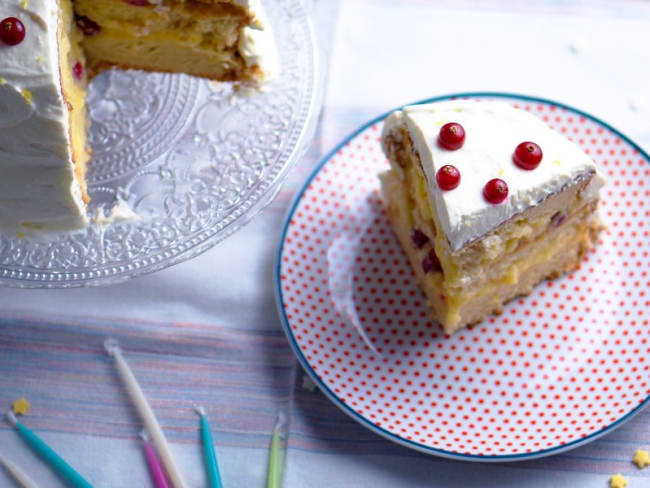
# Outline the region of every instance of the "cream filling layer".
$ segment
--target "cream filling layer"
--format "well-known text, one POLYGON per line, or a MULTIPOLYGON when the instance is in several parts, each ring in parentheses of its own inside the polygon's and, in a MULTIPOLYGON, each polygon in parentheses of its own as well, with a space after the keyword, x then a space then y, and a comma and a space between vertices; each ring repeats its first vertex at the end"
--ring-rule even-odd
POLYGON ((422 270, 421 263, 429 248, 416 249, 409 237, 414 224, 413 213, 413 203, 404 184, 394 169, 381 176, 383 193, 388 201, 388 212, 391 223, 406 253, 437 320, 442 324, 446 332, 450 333, 465 325, 480 320, 486 315, 500 309, 504 302, 517 296, 528 293, 537 282, 554 274, 560 274, 575 267, 581 254, 590 247, 590 239, 597 225, 584 215, 577 215, 562 226, 552 230, 509 258, 506 269, 487 269, 480 279, 465 288, 452 290, 447 288, 443 272, 437 271, 426 273, 422 270))

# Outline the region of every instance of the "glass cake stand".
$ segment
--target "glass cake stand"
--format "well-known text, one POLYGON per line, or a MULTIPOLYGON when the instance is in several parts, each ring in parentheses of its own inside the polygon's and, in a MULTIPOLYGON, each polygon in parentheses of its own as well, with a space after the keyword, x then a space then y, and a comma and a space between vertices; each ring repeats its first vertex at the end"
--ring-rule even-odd
POLYGON ((240 228, 270 203, 293 164, 303 155, 313 135, 322 98, 322 82, 318 46, 309 15, 299 0, 272 0, 264 3, 276 39, 281 65, 280 77, 260 91, 179 75, 117 71, 106 72, 96 78, 90 86, 88 100, 91 121, 90 142, 94 153, 88 176, 91 216, 103 208, 108 214, 119 201, 129 206, 139 218, 102 226, 94 223, 82 231, 39 239, 0 236, 0 285, 28 288, 74 287, 117 283, 139 275, 164 269, 202 253, 240 228))

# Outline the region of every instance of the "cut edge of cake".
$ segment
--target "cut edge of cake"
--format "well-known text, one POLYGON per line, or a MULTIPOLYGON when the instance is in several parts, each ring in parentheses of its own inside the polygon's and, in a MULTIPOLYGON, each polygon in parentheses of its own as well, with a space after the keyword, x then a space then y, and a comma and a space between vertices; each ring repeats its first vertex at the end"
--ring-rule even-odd
POLYGON ((149 4, 117 4, 108 0, 75 0, 75 11, 78 22, 85 34, 82 44, 88 59, 89 73, 91 77, 108 68, 135 69, 156 72, 180 72, 217 81, 236 81, 259 85, 275 79, 279 72, 279 62, 271 28, 260 2, 218 1, 199 0, 156 2, 149 0, 149 4))

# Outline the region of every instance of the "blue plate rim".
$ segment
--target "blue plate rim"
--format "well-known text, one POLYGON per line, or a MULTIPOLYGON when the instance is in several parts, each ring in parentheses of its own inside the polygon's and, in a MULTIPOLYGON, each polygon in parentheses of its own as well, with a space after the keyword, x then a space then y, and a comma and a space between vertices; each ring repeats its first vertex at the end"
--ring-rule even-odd
POLYGON ((284 220, 274 267, 275 297, 280 320, 291 347, 305 371, 324 394, 338 407, 357 422, 379 435, 400 445, 428 454, 449 459, 480 462, 501 462, 529 460, 548 456, 571 450, 591 442, 615 430, 637 414, 650 403, 650 394, 633 409, 607 426, 582 438, 563 444, 549 448, 527 453, 503 455, 482 455, 458 453, 426 446, 420 443, 403 438, 373 423, 355 411, 341 400, 318 376, 312 369, 299 347, 293 335, 283 304, 281 281, 281 272, 282 254, 290 222, 303 195, 315 177, 336 153, 349 142, 369 127, 384 119, 394 111, 410 105, 416 105, 466 97, 472 98, 485 97, 512 99, 549 104, 568 110, 597 123, 611 131, 631 146, 650 164, 650 156, 639 145, 620 131, 601 119, 586 112, 566 104, 542 97, 506 92, 477 91, 456 93, 427 98, 392 109, 370 120, 349 134, 321 159, 292 199, 284 220))

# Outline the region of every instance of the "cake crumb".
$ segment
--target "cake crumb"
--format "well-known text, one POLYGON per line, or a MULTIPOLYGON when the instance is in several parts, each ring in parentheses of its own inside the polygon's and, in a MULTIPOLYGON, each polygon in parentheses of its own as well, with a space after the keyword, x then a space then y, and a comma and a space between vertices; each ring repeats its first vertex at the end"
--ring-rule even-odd
POLYGON ((621 474, 617 474, 615 475, 610 477, 610 488, 624 488, 627 486, 628 482, 626 478, 624 478, 621 474))
POLYGON ((650 465, 650 454, 647 450, 638 449, 637 450, 634 456, 633 461, 637 466, 640 470, 646 466, 650 465))
POLYGON ((575 38, 570 41, 568 45, 569 50, 572 54, 577 55, 584 51, 584 44, 583 40, 579 38, 575 38))
POLYGON ((15 401, 12 405, 12 409, 15 415, 25 415, 28 411, 30 407, 30 403, 23 397, 21 397, 21 398, 15 401))
POLYGON ((21 94, 28 104, 31 104, 33 96, 32 92, 26 89, 22 89, 20 93, 22 93, 21 94))
POLYGON ((141 219, 134 210, 130 207, 128 203, 123 200, 118 198, 113 206, 109 211, 102 207, 98 209, 96 215, 92 217, 93 222, 97 224, 101 227, 106 227, 113 224, 132 221, 138 221, 141 219))
POLYGON ((317 388, 316 384, 315 384, 309 376, 305 375, 302 379, 302 389, 307 390, 311 392, 315 392, 317 388))

